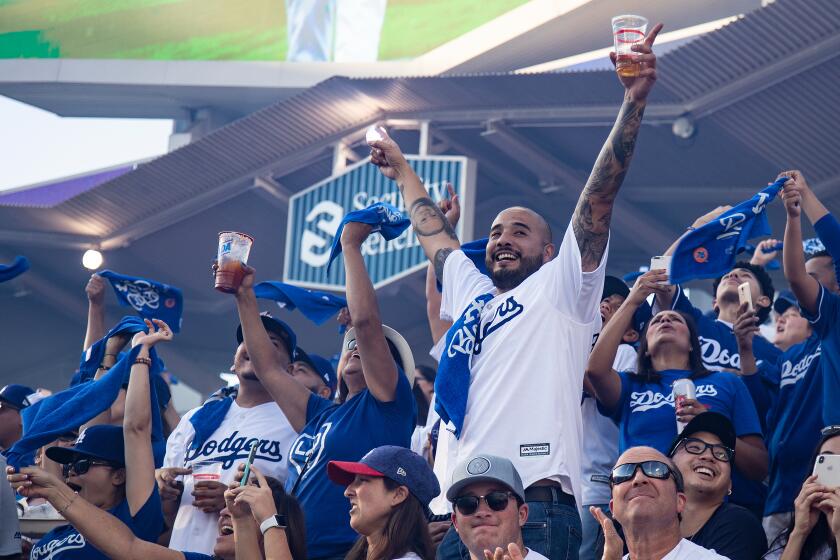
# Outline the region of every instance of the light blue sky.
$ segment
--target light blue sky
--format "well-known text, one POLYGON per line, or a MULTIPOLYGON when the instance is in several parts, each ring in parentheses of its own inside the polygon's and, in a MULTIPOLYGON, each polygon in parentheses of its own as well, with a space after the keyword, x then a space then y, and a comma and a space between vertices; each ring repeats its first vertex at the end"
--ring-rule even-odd
POLYGON ((170 120, 65 118, 0 95, 0 191, 68 176, 166 153, 172 125, 170 120))

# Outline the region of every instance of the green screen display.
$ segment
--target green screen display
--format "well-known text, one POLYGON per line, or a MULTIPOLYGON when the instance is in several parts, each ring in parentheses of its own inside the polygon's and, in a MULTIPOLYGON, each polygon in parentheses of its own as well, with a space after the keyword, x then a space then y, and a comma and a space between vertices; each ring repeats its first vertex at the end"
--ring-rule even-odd
MULTIPOLYGON (((288 46, 284 0, 0 0, 0 58, 152 59, 158 60, 285 60, 288 46)), ((380 38, 379 61, 412 58, 444 44, 524 3, 528 0, 388 0, 380 38)))

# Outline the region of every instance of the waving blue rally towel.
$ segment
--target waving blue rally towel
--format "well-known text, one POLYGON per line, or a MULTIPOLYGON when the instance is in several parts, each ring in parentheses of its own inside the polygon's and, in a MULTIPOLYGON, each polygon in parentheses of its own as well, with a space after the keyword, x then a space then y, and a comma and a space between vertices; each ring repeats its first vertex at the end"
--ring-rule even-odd
POLYGON ((11 265, 0 265, 0 283, 10 280, 26 272, 30 267, 29 261, 23 256, 17 256, 11 265))
POLYGON ((167 323, 174 333, 179 333, 181 325, 183 306, 183 299, 181 290, 175 287, 143 278, 124 275, 108 270, 102 270, 99 274, 110 282, 121 305, 131 307, 142 317, 150 319, 160 319, 167 323))
POLYGON ((344 216, 337 229, 331 250, 327 267, 328 273, 332 262, 341 251, 340 239, 345 225, 349 222, 355 222, 368 224, 372 226, 372 232, 378 232, 387 240, 394 239, 403 233, 410 225, 410 220, 395 207, 383 202, 377 202, 363 209, 350 212, 344 216))
MULTIPOLYGON (((46 398, 22 410, 23 428, 23 437, 5 452, 8 464, 17 468, 33 464, 34 453, 38 448, 55 440, 60 435, 77 429, 110 407, 117 397, 124 380, 129 375, 130 369, 140 350, 139 345, 127 353, 104 375, 99 380, 80 383, 46 398)), ((153 447, 163 441, 162 426, 156 393, 150 376, 150 402, 152 417, 152 441, 153 447)), ((160 364, 154 348, 149 352, 152 365, 149 369, 149 375, 160 375, 160 364)), ((156 457, 156 465, 161 464, 163 456, 156 457)))
POLYGON ((445 423, 453 425, 456 438, 460 436, 465 418, 469 388, 471 360, 473 355, 480 347, 481 341, 478 337, 481 310, 494 297, 488 293, 479 296, 473 300, 446 333, 446 344, 439 365, 435 383, 435 409, 445 423))
POLYGON ((195 433, 190 449, 200 449, 206 441, 216 430, 220 426, 238 393, 238 385, 223 388, 211 395, 203 405, 188 419, 193 426, 195 433))
POLYGON ((126 316, 102 338, 82 353, 79 369, 71 384, 72 385, 91 380, 94 376, 105 355, 107 340, 116 335, 123 334, 130 336, 140 332, 146 332, 146 326, 141 318, 132 316, 126 316))
POLYGON ((346 299, 327 293, 306 289, 276 281, 264 281, 254 286, 254 291, 257 298, 270 299, 275 300, 279 306, 290 311, 297 309, 308 319, 318 325, 323 324, 341 309, 347 306, 346 299))
POLYGON ((735 265, 737 253, 753 238, 771 234, 765 210, 767 205, 775 198, 788 178, 782 177, 749 199, 740 203, 724 213, 719 217, 684 236, 675 250, 671 264, 670 280, 672 284, 680 284, 693 279, 718 277, 727 272, 735 265))

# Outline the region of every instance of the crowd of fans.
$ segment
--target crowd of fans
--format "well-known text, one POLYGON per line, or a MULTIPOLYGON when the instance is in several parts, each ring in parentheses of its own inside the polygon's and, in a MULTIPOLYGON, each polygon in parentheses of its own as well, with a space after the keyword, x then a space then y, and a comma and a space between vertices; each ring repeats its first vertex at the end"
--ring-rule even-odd
MULTIPOLYGON (((558 246, 546 219, 531 209, 516 206, 502 211, 491 224, 482 269, 462 250, 454 228, 461 212, 456 196, 435 205, 395 142, 384 133, 371 142, 371 162, 399 188, 415 233, 428 257, 427 302, 437 368, 420 366, 400 333, 384 325, 361 250, 373 227, 349 221, 339 235, 346 274, 347 308, 339 317, 347 327, 337 365, 306 352, 288 324, 260 312, 254 290, 256 271, 248 266, 234 297, 239 316, 232 370, 239 383, 178 418, 155 349, 173 339, 173 327, 160 320, 121 324, 106 333, 103 279, 95 274, 86 287, 90 311, 84 345, 92 370, 80 369, 74 396, 99 394, 124 369, 100 411, 76 425, 66 425, 79 411, 53 406, 50 418, 24 423, 24 410, 55 399, 18 383, 0 389, 0 446, 8 482, 0 485, 0 558, 65 559, 430 559, 634 559, 837 559, 840 540, 840 487, 811 473, 815 463, 840 452, 840 291, 834 255, 840 254, 840 224, 818 200, 799 171, 786 171, 781 197, 787 216, 781 260, 790 291, 778 294, 764 266, 778 254, 778 240, 763 241, 750 262, 739 262, 714 282, 713 311, 700 311, 663 268, 642 273, 632 286, 607 274, 610 217, 633 154, 649 91, 656 81, 656 60, 651 48, 661 24, 635 49, 642 67, 638 77, 619 77, 625 91, 620 112, 558 246), (19 509, 24 518, 53 517, 67 521, 31 543, 18 532, 19 509), (805 256, 801 229, 803 210, 827 250, 805 256), (675 400, 672 384, 691 379, 695 392, 675 400), (27 440, 40 442, 31 460, 21 459, 27 440), (751 303, 738 292, 746 283, 751 303)), ((685 235, 717 219, 730 207, 720 207, 693 222, 685 235)))

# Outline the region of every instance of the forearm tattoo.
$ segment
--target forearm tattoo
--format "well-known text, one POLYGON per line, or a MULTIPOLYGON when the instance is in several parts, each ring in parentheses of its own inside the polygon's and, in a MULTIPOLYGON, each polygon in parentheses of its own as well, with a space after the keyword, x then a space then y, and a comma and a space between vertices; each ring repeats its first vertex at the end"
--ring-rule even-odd
POLYGON ((451 225, 437 205, 429 197, 423 197, 415 201, 411 206, 409 210, 409 216, 417 236, 422 237, 428 237, 436 235, 440 233, 444 233, 453 240, 457 240, 457 236, 451 225))
POLYGON ((448 256, 453 252, 453 248, 444 248, 437 251, 434 256, 433 263, 435 275, 437 280, 442 283, 443 281, 443 275, 445 262, 448 256))
POLYGON ((578 201, 572 222, 574 231, 579 247, 583 269, 590 270, 597 268, 605 251, 609 235, 609 229, 613 204, 630 164, 641 123, 645 105, 627 100, 622 106, 615 125, 602 149, 578 201))

